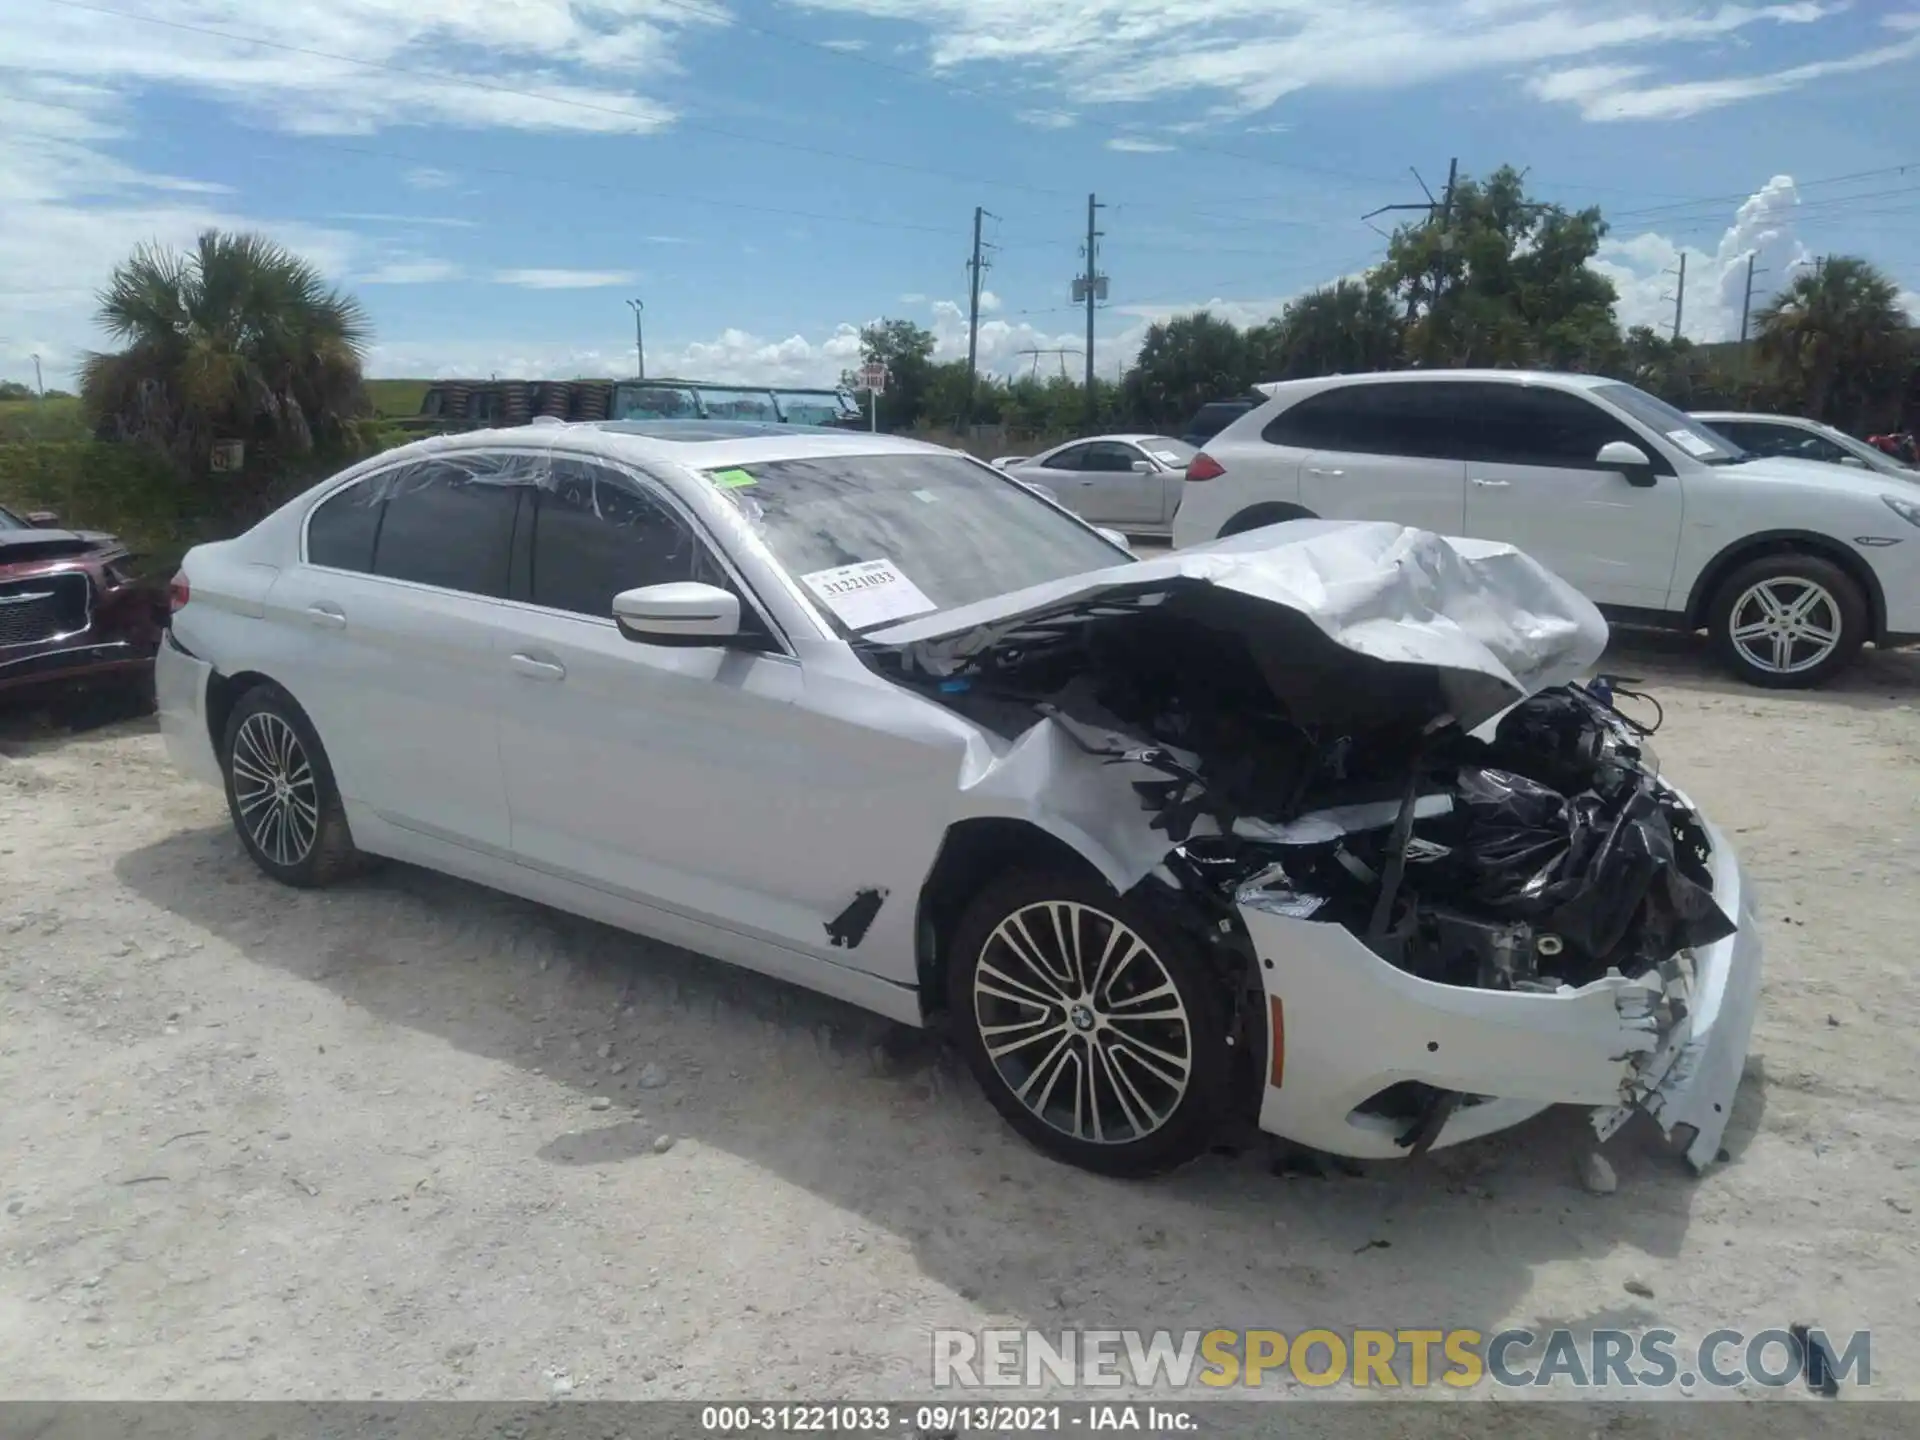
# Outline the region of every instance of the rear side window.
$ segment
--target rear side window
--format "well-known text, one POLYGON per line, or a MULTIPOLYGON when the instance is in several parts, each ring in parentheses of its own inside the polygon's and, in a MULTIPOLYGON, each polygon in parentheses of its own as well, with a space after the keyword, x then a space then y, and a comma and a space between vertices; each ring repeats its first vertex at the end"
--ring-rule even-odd
POLYGON ((515 520, 523 494, 531 491, 546 466, 543 458, 531 454, 468 455, 413 464, 385 477, 386 498, 374 553, 373 574, 480 595, 504 598, 508 593, 510 552, 515 520))
POLYGON ((383 477, 374 477, 346 487, 321 503, 309 516, 307 531, 307 559, 310 564, 363 573, 371 571, 384 491, 383 477))
POLYGON ((701 546, 680 519, 630 480, 598 465, 556 458, 549 484, 538 493, 534 519, 529 588, 533 604, 601 618, 610 617, 613 597, 626 589, 697 579, 724 584, 712 563, 703 563, 701 546))
POLYGON ((1213 402, 1202 407, 1189 425, 1187 435, 1209 439, 1249 412, 1254 406, 1249 402, 1213 402))
POLYGON ((1270 420, 1262 432, 1267 443, 1310 449, 1424 458, 1460 458, 1452 420, 1462 392, 1458 385, 1434 382, 1393 382, 1335 387, 1307 398, 1270 420))
POLYGON ((1597 452, 1606 444, 1615 440, 1637 443, 1637 437, 1622 423, 1580 395, 1533 385, 1464 383, 1454 387, 1460 398, 1458 421, 1464 458, 1470 461, 1565 468, 1595 468, 1597 452))

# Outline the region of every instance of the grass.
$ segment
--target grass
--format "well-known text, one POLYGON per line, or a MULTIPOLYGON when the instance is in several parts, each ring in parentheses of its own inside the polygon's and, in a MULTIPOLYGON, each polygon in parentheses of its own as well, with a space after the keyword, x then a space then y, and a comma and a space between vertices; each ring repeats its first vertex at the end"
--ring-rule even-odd
POLYGON ((427 390, 435 382, 425 379, 402 379, 368 379, 364 383, 376 415, 385 418, 404 418, 418 415, 427 390))
POLYGON ((45 440, 79 440, 87 437, 78 399, 70 396, 48 399, 0 400, 0 443, 45 440))

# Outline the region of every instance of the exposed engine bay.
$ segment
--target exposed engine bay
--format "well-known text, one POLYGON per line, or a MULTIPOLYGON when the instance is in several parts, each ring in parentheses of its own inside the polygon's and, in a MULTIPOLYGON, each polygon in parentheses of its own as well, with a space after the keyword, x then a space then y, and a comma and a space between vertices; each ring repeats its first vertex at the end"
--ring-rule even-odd
POLYGON ((1652 728, 1615 709, 1608 694, 1573 683, 1539 691, 1470 735, 1438 703, 1430 671, 1373 660, 1334 645, 1316 630, 1210 589, 1081 611, 975 653, 943 675, 917 673, 905 653, 871 656, 869 662, 1009 738, 1047 716, 1089 754, 1150 767, 1166 777, 1133 786, 1179 860, 1180 883, 1204 885, 1215 899, 1345 927, 1391 965, 1434 982, 1485 989, 1557 991, 1607 974, 1642 975, 1735 931, 1713 898, 1708 842, 1698 817, 1657 779, 1657 763, 1643 743, 1652 728))

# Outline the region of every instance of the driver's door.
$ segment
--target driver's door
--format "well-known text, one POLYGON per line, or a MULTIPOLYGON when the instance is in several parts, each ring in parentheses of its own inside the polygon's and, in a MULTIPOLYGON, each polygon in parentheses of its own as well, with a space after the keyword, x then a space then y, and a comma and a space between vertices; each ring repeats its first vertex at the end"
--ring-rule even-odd
POLYGON ((701 580, 739 590, 678 510, 643 478, 586 460, 555 456, 551 483, 541 489, 516 560, 515 590, 525 599, 503 606, 500 660, 510 673, 499 733, 514 858, 528 866, 698 920, 815 953, 827 948, 823 922, 847 903, 834 879, 793 860, 830 839, 818 822, 780 799, 806 771, 805 726, 794 724, 803 680, 798 662, 782 652, 749 596, 742 596, 743 625, 763 638, 764 649, 658 646, 627 640, 611 619, 611 598, 621 590, 677 580, 701 580), (822 876, 818 894, 800 893, 795 875, 822 876))
POLYGON ((1598 604, 1661 610, 1668 601, 1684 510, 1682 483, 1657 449, 1583 395, 1530 384, 1462 382, 1449 387, 1457 399, 1453 424, 1466 463, 1466 535, 1509 543, 1548 567, 1598 604), (1598 450, 1614 440, 1633 444, 1656 462, 1652 485, 1633 485, 1623 471, 1598 463, 1598 450))
POLYGON ((1079 491, 1088 498, 1077 509, 1089 521, 1125 529, 1164 524, 1166 480, 1159 467, 1136 446, 1118 441, 1099 441, 1086 445, 1082 459, 1079 491))

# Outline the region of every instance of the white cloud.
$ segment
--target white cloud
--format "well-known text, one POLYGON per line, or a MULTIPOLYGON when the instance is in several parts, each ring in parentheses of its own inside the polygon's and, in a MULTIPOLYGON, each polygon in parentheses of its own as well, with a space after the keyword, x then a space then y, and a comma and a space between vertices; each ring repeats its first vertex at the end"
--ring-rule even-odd
POLYGON ((294 249, 335 280, 382 257, 368 257, 364 240, 343 229, 248 214, 226 203, 224 187, 137 171, 108 155, 102 147, 127 135, 127 125, 113 96, 95 87, 42 77, 14 77, 0 106, 0 215, 0 373, 12 375, 31 370, 30 355, 40 354, 49 385, 72 386, 74 370, 85 351, 104 343, 93 322, 96 293, 138 242, 185 249, 206 228, 258 230, 294 249))
POLYGON ((1916 325, 1920 325, 1920 290, 1914 289, 1906 289, 1901 292, 1898 298, 1898 303, 1916 325))
POLYGON ((1071 128, 1079 122, 1074 114, 1060 110, 1042 109, 1024 109, 1015 112, 1014 118, 1022 123, 1036 128, 1056 130, 1071 128))
POLYGON ((811 8, 911 22, 926 26, 928 62, 940 71, 968 65, 1015 68, 1085 105, 1211 91, 1242 116, 1263 111, 1284 95, 1308 88, 1359 90, 1403 87, 1466 74, 1504 75, 1514 68, 1630 54, 1669 59, 1675 46, 1728 41, 1757 26, 1810 26, 1847 8, 1846 0, 1702 4, 1681 0, 1348 0, 1060 0, 1043 6, 1019 0, 809 0, 811 8))
MULTIPOLYGON (((236 106, 257 124, 303 133, 365 133, 396 122, 647 134, 672 122, 674 110, 635 88, 675 74, 674 45, 683 33, 727 23, 710 7, 660 6, 645 0, 523 0, 478 6, 463 0, 274 0, 273 4, 214 0, 146 0, 137 15, 18 0, 0 0, 0 33, 7 33, 6 65, 11 71, 122 90, 172 89, 236 106)), ((423 188, 443 185, 446 177, 428 169, 415 173, 423 188)))
POLYGON ((823 48, 844 53, 857 53, 865 51, 868 47, 867 41, 856 39, 832 39, 819 42, 823 48))
POLYGON ((1711 250, 1688 246, 1653 231, 1607 240, 1592 267, 1612 280, 1619 294, 1618 316, 1623 327, 1647 324, 1663 334, 1671 333, 1674 313, 1673 294, 1681 255, 1687 256, 1687 279, 1682 334, 1696 341, 1707 342, 1738 338, 1746 285, 1748 256, 1755 256, 1754 311, 1789 280, 1794 267, 1811 256, 1795 232, 1795 212, 1801 202, 1792 177, 1776 176, 1739 206, 1730 225, 1711 250))
POLYGON ((554 268, 522 268, 497 271, 492 277, 495 283, 541 290, 586 289, 631 285, 639 278, 634 272, 627 271, 554 268))
POLYGON ((1911 39, 1831 60, 1811 62, 1767 73, 1663 83, 1642 83, 1651 72, 1647 67, 1635 65, 1594 65, 1547 73, 1530 79, 1527 89, 1537 98, 1574 104, 1588 121, 1665 120, 1684 118, 1741 101, 1787 92, 1820 80, 1867 71, 1920 56, 1920 34, 1911 39))
POLYGON ((463 273, 459 266, 444 260, 423 258, 387 262, 352 277, 353 283, 361 285, 406 285, 443 283, 460 278, 463 273))
POLYGON ((1176 149, 1172 144, 1129 136, 1121 136, 1110 139, 1106 142, 1106 148, 1115 152, 1149 154, 1166 153, 1176 149))
POLYGON ((979 298, 979 307, 982 314, 991 314, 1001 309, 1003 303, 998 295, 990 290, 982 288, 979 298))
POLYGON ((455 183, 455 177, 449 172, 432 167, 415 167, 405 172, 404 181, 412 187, 425 190, 449 188, 455 183))

